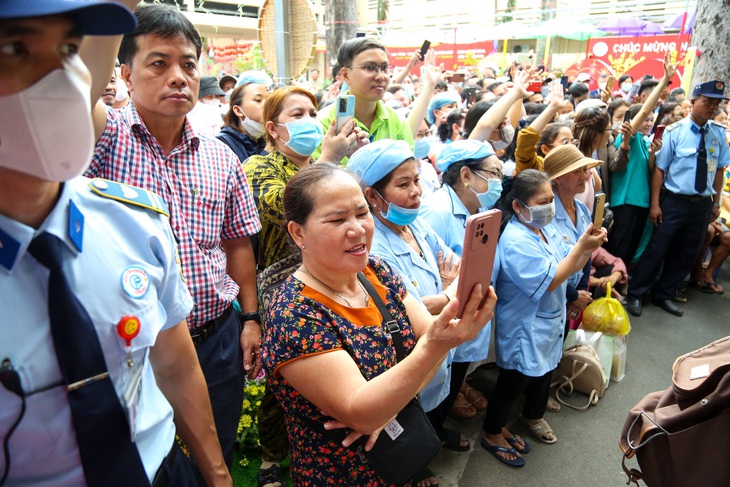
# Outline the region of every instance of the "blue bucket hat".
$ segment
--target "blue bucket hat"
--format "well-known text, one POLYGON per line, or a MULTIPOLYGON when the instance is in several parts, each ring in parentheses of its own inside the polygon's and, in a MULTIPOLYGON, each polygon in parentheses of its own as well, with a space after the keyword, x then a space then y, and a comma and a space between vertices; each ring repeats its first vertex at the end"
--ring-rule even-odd
POLYGON ((78 25, 83 35, 119 35, 134 31, 137 25, 136 17, 129 9, 119 3, 107 1, 75 0, 3 0, 0 4, 0 19, 19 19, 64 14, 70 16, 78 25))
POLYGON ((349 159, 346 167, 357 176, 361 186, 366 187, 371 186, 384 178, 408 159, 414 159, 414 154, 409 145, 405 141, 397 140, 383 139, 366 145, 355 152, 349 159))
POLYGON ((426 117, 429 124, 433 125, 435 122, 434 110, 439 109, 445 105, 451 103, 455 103, 460 104, 461 98, 458 94, 451 92, 447 91, 435 95, 430 102, 427 110, 426 117))
POLYGON ((453 164, 457 162, 469 160, 480 160, 496 154, 495 153, 490 143, 474 140, 458 140, 445 146, 439 155, 436 164, 439 171, 444 172, 453 164))

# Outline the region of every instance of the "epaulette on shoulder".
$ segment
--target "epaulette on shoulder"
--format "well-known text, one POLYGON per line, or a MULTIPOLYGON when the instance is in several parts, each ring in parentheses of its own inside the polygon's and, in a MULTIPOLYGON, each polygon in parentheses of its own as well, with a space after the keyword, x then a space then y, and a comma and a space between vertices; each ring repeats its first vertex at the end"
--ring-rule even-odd
POLYGON ((115 181, 99 178, 94 178, 89 183, 89 187, 92 192, 102 197, 111 199, 132 205, 144 208, 169 217, 169 211, 163 200, 154 192, 141 188, 120 183, 115 181))
POLYGON ((726 130, 726 127, 723 125, 713 120, 708 120, 708 122, 712 125, 719 127, 720 127, 724 130, 726 130))
POLYGON ((671 131, 675 129, 681 125, 681 121, 677 121, 666 127, 665 131, 671 131))

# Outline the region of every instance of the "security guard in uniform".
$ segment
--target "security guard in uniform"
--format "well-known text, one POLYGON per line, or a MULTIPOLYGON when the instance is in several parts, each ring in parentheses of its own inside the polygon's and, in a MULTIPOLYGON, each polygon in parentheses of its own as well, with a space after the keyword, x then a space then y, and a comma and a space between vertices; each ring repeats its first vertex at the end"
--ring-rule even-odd
POLYGON ((680 283, 689 272, 705 235, 708 224, 716 219, 720 212, 724 168, 730 164, 730 150, 725 142, 725 127, 711 120, 721 101, 729 99, 724 96, 725 82, 715 80, 696 85, 691 99, 692 106, 690 116, 667 127, 663 140, 663 146, 656 156, 656 168, 652 176, 651 187, 650 219, 656 228, 639 262, 629 286, 627 309, 634 317, 642 314, 642 297, 651 290, 656 276, 661 272, 659 280, 654 287, 652 302, 673 315, 682 316, 684 311, 671 302, 680 283))
POLYGON ((109 181, 78 177, 89 164, 93 147, 91 100, 97 100, 111 73, 89 73, 77 54, 84 34, 114 36, 134 29, 136 21, 130 10, 117 3, 82 0, 1 0, 0 5, 0 247, 0 384, 0 486, 195 486, 191 463, 179 450, 176 433, 186 442, 208 485, 232 485, 218 442, 207 390, 185 320, 193 304, 181 273, 166 207, 155 193, 109 181))

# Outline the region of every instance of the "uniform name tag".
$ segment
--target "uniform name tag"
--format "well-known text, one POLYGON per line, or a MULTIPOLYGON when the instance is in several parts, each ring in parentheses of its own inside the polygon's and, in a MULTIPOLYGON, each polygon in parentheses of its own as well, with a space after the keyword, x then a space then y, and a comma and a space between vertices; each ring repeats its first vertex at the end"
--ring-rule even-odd
POLYGON ((717 158, 715 157, 710 157, 708 160, 707 166, 708 168, 708 172, 714 173, 716 171, 717 165, 717 158))

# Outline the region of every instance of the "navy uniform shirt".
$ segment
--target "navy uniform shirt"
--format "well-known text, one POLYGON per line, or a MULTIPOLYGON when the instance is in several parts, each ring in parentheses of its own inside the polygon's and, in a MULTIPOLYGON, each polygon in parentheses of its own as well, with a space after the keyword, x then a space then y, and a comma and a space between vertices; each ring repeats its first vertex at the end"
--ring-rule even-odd
MULTIPOLYGON (((28 253, 28 246, 37 234, 44 231, 59 237, 64 243, 64 271, 70 285, 94 322, 112 381, 131 422, 133 436, 148 476, 152 479, 172 445, 175 433, 172 408, 156 384, 148 354, 159 332, 173 327, 185 319, 192 307, 192 300, 182 277, 173 238, 164 207, 154 193, 104 180, 91 180, 80 177, 65 183, 55 208, 37 230, 0 214, 0 305, 3 315, 0 325, 0 360, 8 358, 18 372, 26 395, 27 411, 10 439, 11 465, 8 485, 19 486, 60 485, 79 486, 85 484, 71 413, 52 341, 47 301, 49 271, 28 253), (126 343, 116 332, 116 324, 125 315, 137 316, 142 328, 131 344, 134 368, 127 367, 126 343), (122 201, 132 201, 147 208, 122 201)), ((0 386, 0 436, 4 437, 20 413, 21 402, 18 396, 0 386)), ((0 454, 0 471, 5 470, 4 459, 0 454)))
MULTIPOLYGON (((697 195, 695 188, 695 176, 697 164, 697 156, 700 139, 700 126, 689 117, 667 127, 663 139, 663 145, 656 157, 656 165, 665 172, 665 180, 664 185, 670 192, 687 195, 697 195)), ((713 121, 708 121, 705 125, 707 132, 705 136, 705 145, 707 153, 707 187, 701 196, 710 196, 715 194, 713 186, 716 171, 726 167, 730 162, 730 148, 725 142, 726 132, 725 127, 713 121)))

